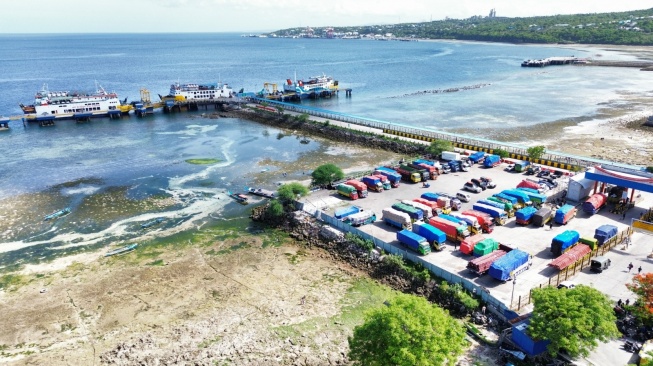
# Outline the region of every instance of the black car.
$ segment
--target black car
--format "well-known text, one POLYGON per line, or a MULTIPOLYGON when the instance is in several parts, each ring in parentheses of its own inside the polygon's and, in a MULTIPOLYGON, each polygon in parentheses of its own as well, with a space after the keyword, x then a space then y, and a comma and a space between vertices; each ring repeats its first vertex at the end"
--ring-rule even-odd
POLYGON ((487 182, 485 182, 485 181, 473 178, 473 179, 470 180, 471 182, 480 187, 483 191, 487 189, 487 182))
POLYGON ((555 180, 551 179, 542 179, 538 182, 545 185, 550 189, 552 189, 558 186, 558 184, 555 180))
POLYGON ((537 175, 538 178, 544 178, 548 176, 549 176, 550 173, 549 170, 543 169, 537 175))
POLYGON ((526 175, 533 175, 538 174, 541 170, 541 168, 539 166, 535 165, 531 165, 527 168, 526 175))
POLYGON ((563 176, 564 173, 561 171, 556 170, 556 171, 553 172, 552 176, 556 177, 554 178, 559 178, 563 176))

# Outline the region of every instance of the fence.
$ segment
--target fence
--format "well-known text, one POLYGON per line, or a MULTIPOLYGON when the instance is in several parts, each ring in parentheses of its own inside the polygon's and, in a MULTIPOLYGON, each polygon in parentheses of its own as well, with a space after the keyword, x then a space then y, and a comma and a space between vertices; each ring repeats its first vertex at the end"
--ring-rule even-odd
POLYGON ((561 282, 565 281, 574 276, 579 272, 590 265, 591 259, 597 256, 601 256, 608 252, 617 245, 622 244, 628 245, 633 229, 630 227, 619 233, 607 241, 601 246, 595 249, 563 270, 559 271, 557 275, 548 279, 548 281, 542 283, 537 287, 530 290, 527 296, 520 296, 510 305, 510 309, 519 311, 523 307, 531 303, 532 301, 532 293, 534 289, 550 286, 558 286, 561 282))

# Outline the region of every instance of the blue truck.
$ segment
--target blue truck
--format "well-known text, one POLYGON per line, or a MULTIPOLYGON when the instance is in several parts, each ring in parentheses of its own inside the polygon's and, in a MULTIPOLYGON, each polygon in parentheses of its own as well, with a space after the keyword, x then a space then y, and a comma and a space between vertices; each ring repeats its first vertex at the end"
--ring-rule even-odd
POLYGON ((489 168, 491 168, 500 164, 501 160, 500 156, 496 155, 490 155, 486 156, 483 163, 484 167, 489 168))
POLYGON ((516 219, 516 223, 522 225, 529 225, 531 222, 537 210, 535 207, 529 206, 516 211, 515 215, 516 219))
POLYGON ((553 238, 550 251, 553 253, 554 257, 558 257, 563 253, 570 249, 578 243, 580 236, 578 232, 573 230, 566 230, 553 238))
POLYGON ((425 255, 431 252, 429 244, 424 237, 405 229, 397 233, 397 240, 402 244, 412 250, 422 255, 425 255))
POLYGON ((445 233, 431 225, 426 223, 415 223, 413 226, 413 232, 425 238, 431 246, 432 250, 441 251, 444 247, 444 243, 446 242, 447 238, 445 233))
POLYGON ((391 206, 394 210, 396 210, 402 212, 407 213, 413 221, 422 221, 423 219, 423 211, 412 206, 407 205, 402 203, 396 203, 391 206))
POLYGON ((483 161, 486 155, 486 153, 485 152, 481 152, 479 151, 469 155, 469 161, 475 164, 483 161))
POLYGON ((399 186, 401 179, 401 174, 400 174, 393 170, 388 168, 382 167, 377 167, 374 173, 376 174, 380 174, 386 177, 390 181, 391 185, 393 188, 397 188, 399 186))
POLYGON ((335 210, 334 217, 339 220, 342 220, 348 216, 359 212, 362 211, 362 207, 356 206, 351 205, 353 206, 349 206, 339 209, 335 210))
POLYGON ((598 227, 595 231, 594 238, 597 239, 597 244, 600 246, 604 245, 607 241, 616 236, 618 232, 617 226, 605 224, 607 225, 602 225, 598 227))
POLYGON ((505 225, 507 219, 507 215, 505 211, 496 207, 492 206, 488 206, 483 204, 475 203, 477 204, 473 204, 473 210, 479 211, 490 215, 493 219, 496 225, 505 225))
POLYGON ((504 282, 508 280, 513 279, 520 273, 530 268, 531 255, 519 249, 513 249, 490 265, 489 274, 490 276, 496 279, 504 282))
POLYGON ((518 190, 519 189, 508 189, 501 192, 502 194, 516 198, 519 201, 517 202, 523 206, 521 207, 532 205, 532 201, 531 201, 529 196, 526 192, 518 190))

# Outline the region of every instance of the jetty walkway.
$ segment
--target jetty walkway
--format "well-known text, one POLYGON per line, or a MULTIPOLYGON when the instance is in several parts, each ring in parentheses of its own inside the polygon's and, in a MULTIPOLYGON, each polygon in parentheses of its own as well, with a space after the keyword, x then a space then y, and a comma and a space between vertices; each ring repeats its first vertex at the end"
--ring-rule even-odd
POLYGON ((497 149, 508 151, 510 158, 530 161, 534 163, 569 170, 580 170, 597 165, 611 165, 637 170, 641 167, 582 156, 578 156, 554 151, 548 151, 539 159, 529 159, 526 147, 515 144, 434 130, 427 128, 410 126, 399 123, 385 121, 296 104, 252 97, 246 99, 250 102, 261 105, 268 110, 276 112, 304 114, 319 118, 323 122, 341 122, 340 126, 372 133, 381 134, 390 137, 397 137, 427 144, 437 140, 451 141, 455 148, 492 153, 497 149))

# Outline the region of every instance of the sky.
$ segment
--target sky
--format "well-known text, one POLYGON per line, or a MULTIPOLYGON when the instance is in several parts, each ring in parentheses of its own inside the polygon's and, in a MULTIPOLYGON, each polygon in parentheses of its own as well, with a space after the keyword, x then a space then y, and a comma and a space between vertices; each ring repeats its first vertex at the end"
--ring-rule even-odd
POLYGON ((0 14, 0 33, 154 33, 217 32, 269 32, 281 29, 299 27, 351 26, 421 22, 448 18, 462 19, 477 15, 486 16, 494 7, 497 16, 522 17, 567 14, 612 12, 647 9, 653 7, 650 0, 609 1, 605 0, 395 0, 215 0, 112 0, 108 1, 88 0, 2 0, 3 5, 0 14))

